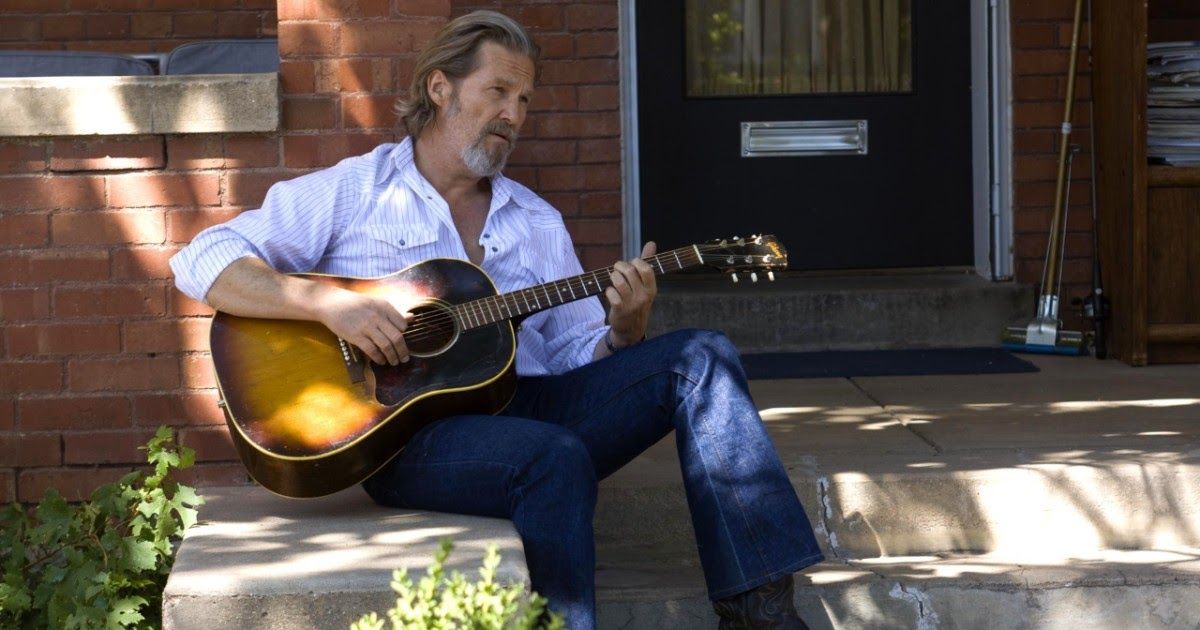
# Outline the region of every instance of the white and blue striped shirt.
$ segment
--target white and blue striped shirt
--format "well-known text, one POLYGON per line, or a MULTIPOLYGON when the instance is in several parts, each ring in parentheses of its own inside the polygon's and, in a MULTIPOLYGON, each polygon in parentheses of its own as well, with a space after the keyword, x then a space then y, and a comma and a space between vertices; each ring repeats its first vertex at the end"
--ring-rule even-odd
MULTIPOLYGON (((201 302, 218 276, 231 262, 246 256, 258 256, 279 272, 311 272, 354 277, 379 277, 433 257, 468 259, 446 202, 414 165, 410 138, 396 144, 382 144, 367 154, 344 159, 334 166, 271 186, 261 208, 244 212, 230 221, 204 230, 170 260, 178 289, 201 302)), ((493 178, 491 203, 479 243, 486 250, 482 266, 502 293, 583 273, 560 213, 526 187, 499 174, 493 178)), ((517 371, 519 375, 557 374, 591 362, 595 344, 605 332, 604 311, 597 297, 590 297, 533 314, 525 319, 518 334, 517 371)))

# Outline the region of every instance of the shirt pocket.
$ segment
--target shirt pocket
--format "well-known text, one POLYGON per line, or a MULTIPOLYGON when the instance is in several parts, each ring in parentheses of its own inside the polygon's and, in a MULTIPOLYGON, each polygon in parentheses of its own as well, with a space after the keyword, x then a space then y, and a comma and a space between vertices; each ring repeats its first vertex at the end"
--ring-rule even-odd
POLYGON ((371 224, 364 227, 366 238, 366 256, 377 269, 385 273, 390 273, 432 257, 433 245, 437 238, 437 231, 429 226, 400 224, 371 224))

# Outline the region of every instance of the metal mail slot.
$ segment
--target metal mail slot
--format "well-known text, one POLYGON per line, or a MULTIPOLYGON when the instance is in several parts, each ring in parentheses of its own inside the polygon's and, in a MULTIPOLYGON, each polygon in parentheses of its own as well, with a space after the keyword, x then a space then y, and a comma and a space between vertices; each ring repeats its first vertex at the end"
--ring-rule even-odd
POLYGON ((741 122, 741 152, 743 157, 808 156, 825 155, 866 155, 868 151, 868 120, 836 120, 832 121, 799 121, 741 122))

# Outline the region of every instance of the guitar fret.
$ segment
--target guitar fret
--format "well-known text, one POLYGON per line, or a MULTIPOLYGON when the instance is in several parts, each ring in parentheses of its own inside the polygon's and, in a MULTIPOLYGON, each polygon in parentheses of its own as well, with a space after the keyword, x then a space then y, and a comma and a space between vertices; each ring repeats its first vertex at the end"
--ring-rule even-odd
POLYGON ((654 263, 655 261, 658 265, 660 274, 661 273, 666 273, 664 269, 663 268, 661 260, 659 260, 658 256, 654 256, 654 263))
POLYGON ((523 290, 519 292, 523 300, 524 299, 527 311, 525 312, 530 312, 533 310, 529 303, 527 292, 523 290))
POLYGON ((683 269, 683 264, 679 257, 677 248, 676 250, 672 250, 672 254, 673 254, 679 267, 679 269, 683 269))
POLYGON ((493 310, 492 298, 489 298, 484 302, 488 309, 488 317, 489 319, 488 324, 493 323, 499 319, 498 313, 493 310))
POLYGON ((547 302, 550 305, 554 305, 554 303, 550 296, 548 292, 548 288, 546 284, 543 284, 542 287, 544 292, 546 296, 547 302))
POLYGON ((571 279, 567 279, 567 286, 573 300, 577 299, 572 287, 570 280, 571 279))

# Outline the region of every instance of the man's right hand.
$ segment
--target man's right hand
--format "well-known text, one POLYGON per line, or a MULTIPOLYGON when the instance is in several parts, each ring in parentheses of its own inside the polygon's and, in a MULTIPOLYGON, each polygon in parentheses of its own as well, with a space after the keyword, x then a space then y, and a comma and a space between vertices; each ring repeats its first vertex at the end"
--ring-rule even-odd
POLYGON ((337 288, 322 295, 317 307, 321 322, 339 337, 357 347, 369 356, 374 363, 395 365, 408 361, 409 355, 403 336, 407 323, 405 316, 387 300, 346 289, 337 288))

